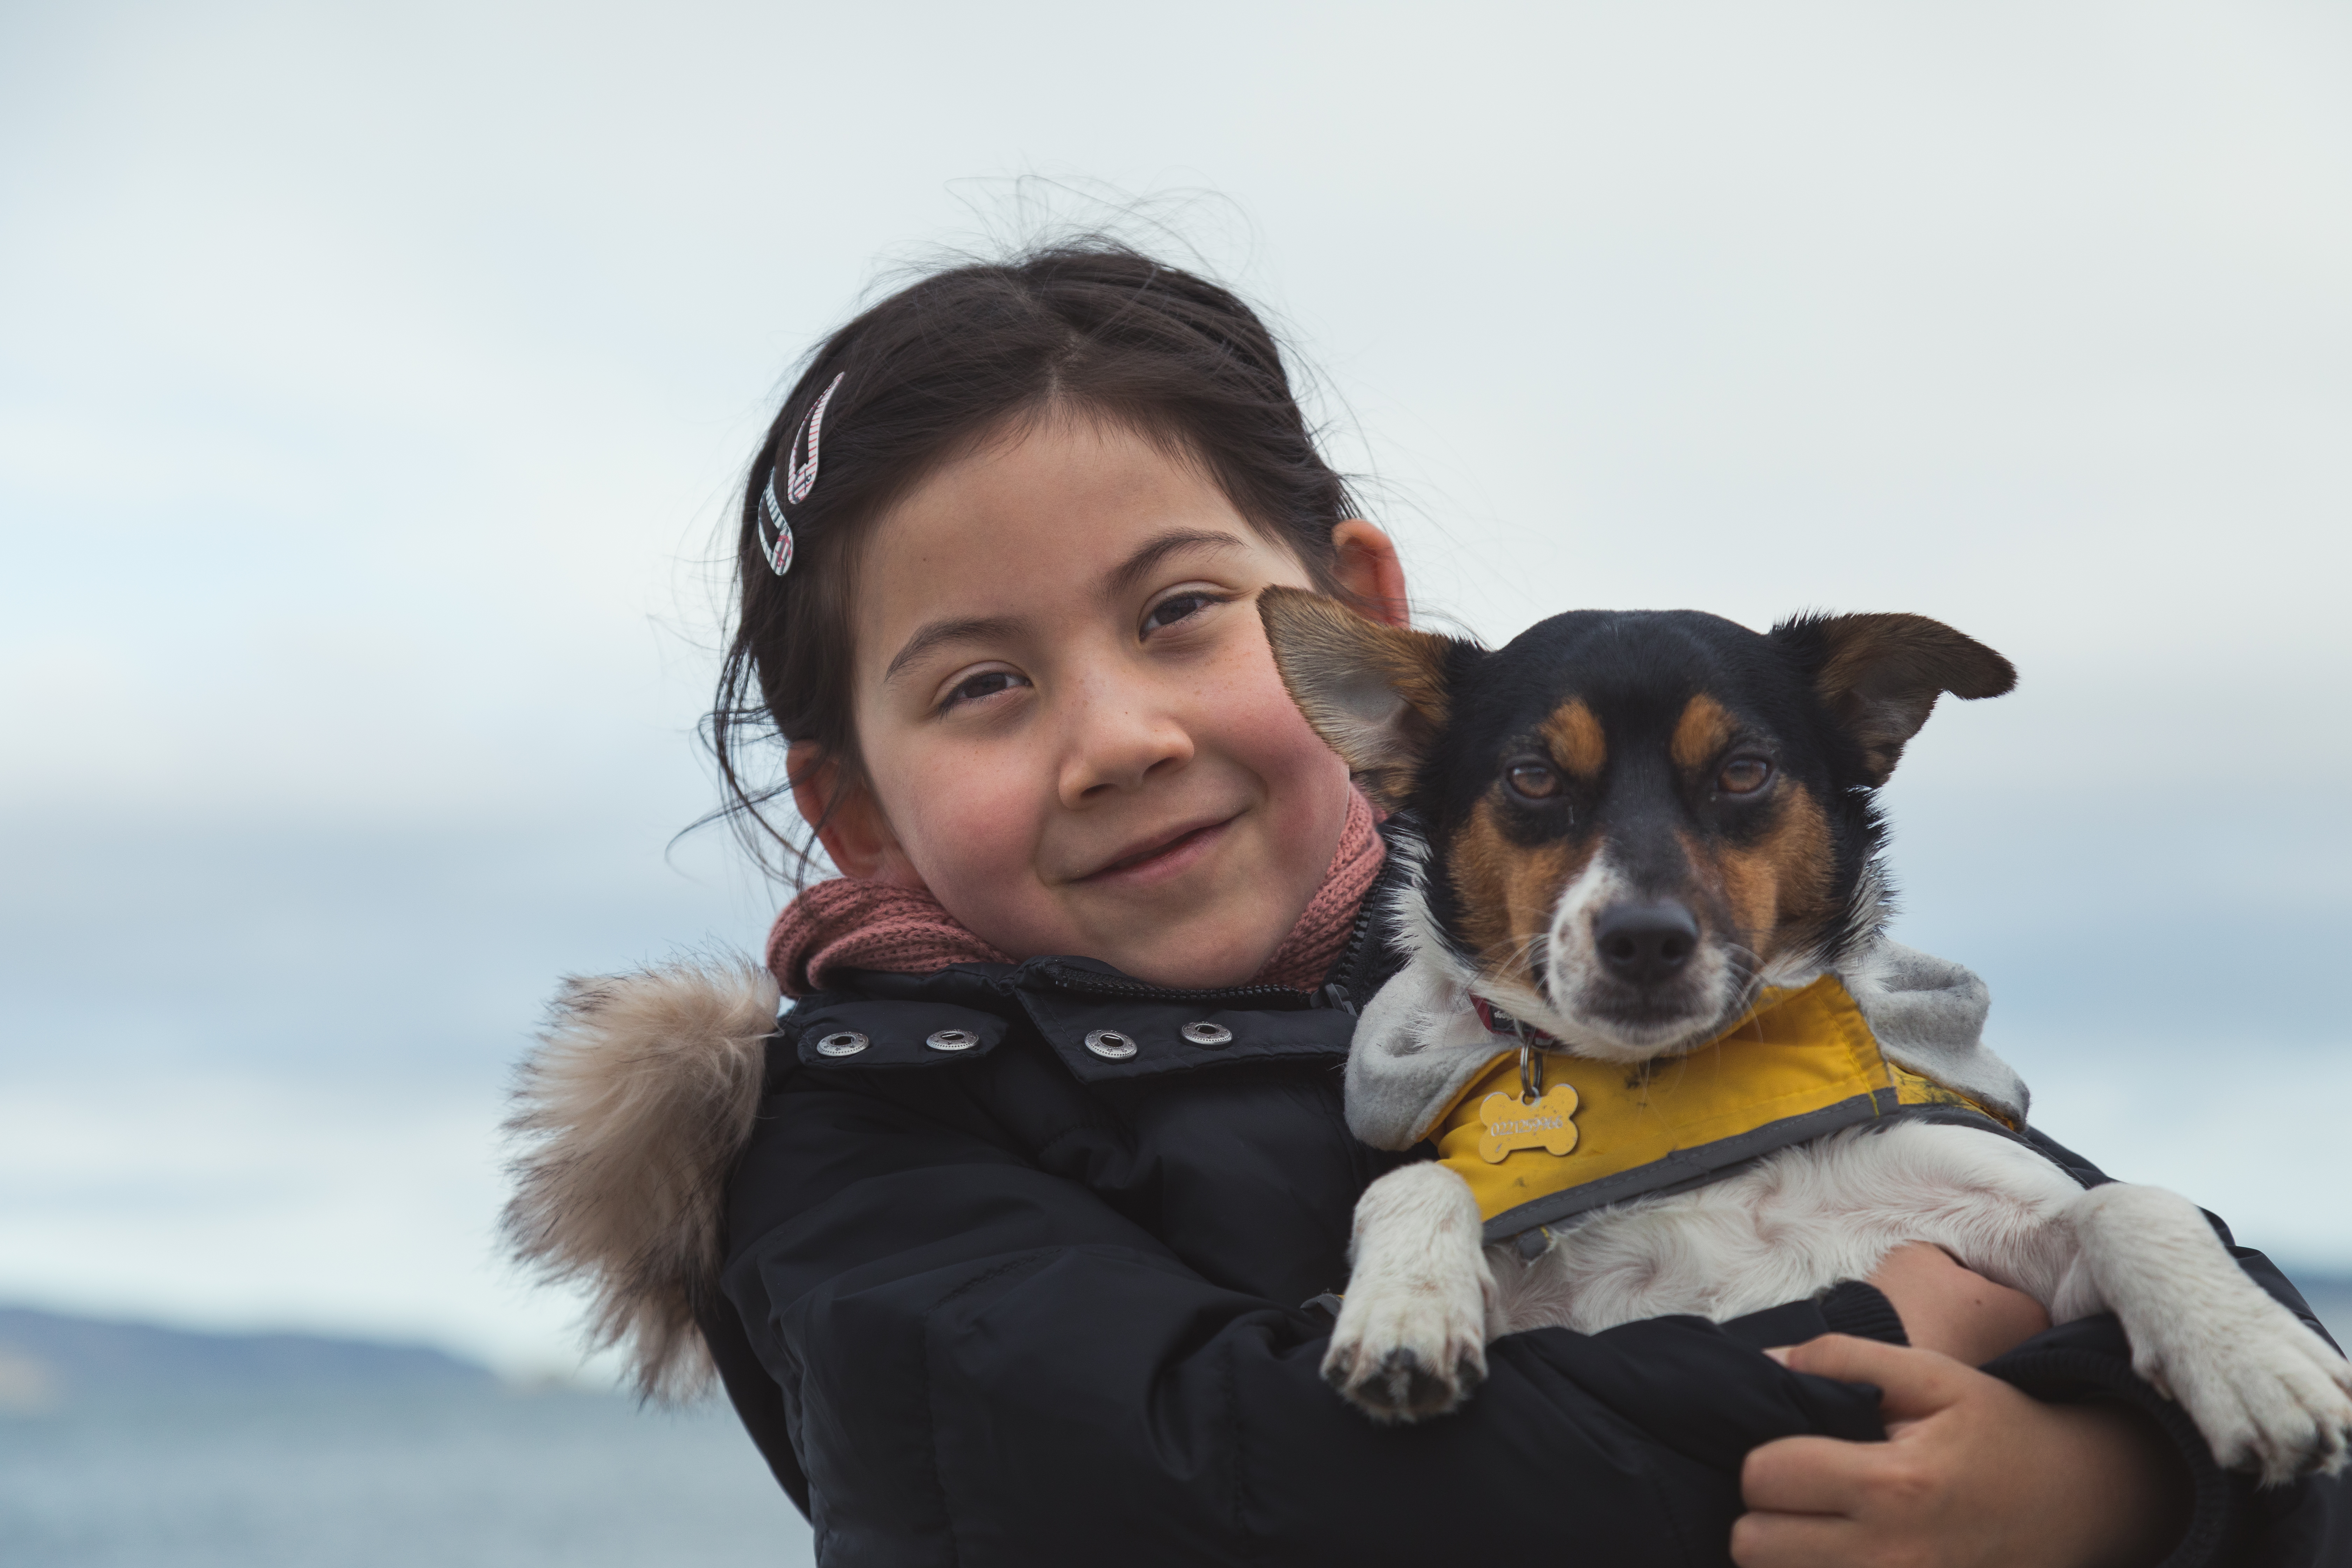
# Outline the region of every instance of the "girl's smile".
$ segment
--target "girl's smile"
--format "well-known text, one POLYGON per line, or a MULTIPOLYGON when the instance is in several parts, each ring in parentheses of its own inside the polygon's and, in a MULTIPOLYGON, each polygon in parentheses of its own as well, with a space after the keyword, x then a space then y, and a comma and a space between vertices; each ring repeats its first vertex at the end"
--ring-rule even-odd
POLYGON ((1129 855, 1122 856, 1078 880, 1098 882, 1118 878, 1130 887, 1143 886, 1177 875, 1199 858, 1237 817, 1230 817, 1167 834, 1129 855))
MULTIPOLYGON (((1253 602, 1267 584, 1310 585, 1307 568, 1255 528, 1185 454, 1119 426, 1053 416, 996 435, 932 472, 881 516, 855 564, 853 684, 860 777, 825 830, 827 847, 844 872, 926 889, 970 930, 1011 956, 1083 953, 1150 981, 1193 985, 1237 983, 1255 973, 1290 930, 1329 868, 1349 809, 1346 765, 1308 730, 1277 678, 1253 602)), ((1353 551, 1393 563, 1387 542, 1366 523, 1345 524, 1353 551)), ((829 782, 805 753, 793 768, 810 791, 829 782)))

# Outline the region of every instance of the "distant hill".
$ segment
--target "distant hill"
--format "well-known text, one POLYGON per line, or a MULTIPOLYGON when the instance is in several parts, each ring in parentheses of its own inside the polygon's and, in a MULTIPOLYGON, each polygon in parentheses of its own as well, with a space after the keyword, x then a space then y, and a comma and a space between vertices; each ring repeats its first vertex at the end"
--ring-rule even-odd
POLYGON ((0 1308, 0 1412, 37 1412, 91 1398, 214 1394, 243 1390, 289 1391, 305 1387, 446 1387, 496 1383, 489 1370, 433 1348, 288 1333, 247 1335, 189 1331, 150 1325, 92 1320, 25 1309, 0 1308))

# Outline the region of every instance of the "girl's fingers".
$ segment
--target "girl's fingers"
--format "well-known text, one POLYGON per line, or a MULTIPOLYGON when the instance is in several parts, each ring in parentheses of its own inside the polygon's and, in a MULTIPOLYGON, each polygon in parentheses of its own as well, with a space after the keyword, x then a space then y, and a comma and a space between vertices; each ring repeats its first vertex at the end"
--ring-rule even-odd
POLYGON ((1922 1419, 1961 1400, 1985 1374, 1936 1352, 1834 1333, 1771 1353, 1792 1370, 1842 1381, 1875 1384, 1882 1391, 1881 1417, 1887 1424, 1922 1419))
POLYGON ((2163 1437, 2144 1418, 2116 1410, 2042 1406, 2008 1384, 1935 1352, 1829 1335, 1776 1354, 1784 1365, 1812 1374, 1878 1385, 1893 1436, 1886 1441, 1852 1442, 1816 1436, 1790 1437, 1752 1449, 1742 1468, 1742 1494, 1749 1510, 1735 1528, 1733 1556, 1743 1568, 1860 1568, 1868 1563, 2000 1564, 2002 1568, 2070 1568, 2086 1562, 2158 1561, 2184 1525, 2178 1465, 2163 1437))
POLYGON ((1749 1452, 1741 1468, 1741 1495, 1748 1509, 1769 1514, 1831 1516, 1853 1514, 1867 1493, 1885 1445, 1862 1444, 1821 1436, 1799 1436, 1762 1444, 1749 1452))
POLYGON ((1853 1521, 1834 1517, 1748 1513, 1735 1522, 1730 1540, 1730 1557, 1738 1568, 1836 1568, 1840 1564, 1866 1563, 1871 1542, 1853 1521))

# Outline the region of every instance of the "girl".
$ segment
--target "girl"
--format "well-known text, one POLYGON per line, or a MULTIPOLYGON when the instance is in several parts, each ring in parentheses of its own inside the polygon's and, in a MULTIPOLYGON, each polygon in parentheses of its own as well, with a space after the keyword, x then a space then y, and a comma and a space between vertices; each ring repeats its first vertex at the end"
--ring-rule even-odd
MULTIPOLYGON (((753 461, 740 529, 739 619, 712 725, 725 783, 748 823, 777 833, 747 754, 770 731, 786 741, 792 802, 842 877, 807 888, 775 924, 765 970, 682 967, 572 986, 524 1080, 516 1127, 539 1137, 508 1220, 520 1252, 552 1274, 593 1282, 601 1338, 627 1341, 647 1393, 685 1393, 715 1369, 829 1564, 1554 1562, 1640 1563, 2318 1563, 2350 1549, 2339 1489, 2316 1479, 2266 1494, 2219 1471, 2187 1422, 2137 1377, 2110 1320, 2049 1329, 2038 1308, 1924 1248, 1898 1253, 1874 1279, 1724 1326, 1677 1317, 1584 1336, 1547 1329, 1496 1342, 1486 1385, 1460 1414, 1412 1427, 1375 1427, 1318 1381, 1354 1199, 1390 1162, 1346 1134, 1339 1079, 1354 1014, 1395 965, 1372 918, 1397 870, 1366 803, 1280 687, 1252 602, 1268 584, 1312 587, 1402 624, 1407 591, 1396 552, 1318 454, 1266 329, 1228 291, 1124 249, 1090 242, 939 273, 876 305, 822 345, 753 461)), ((2300 1308, 2265 1260, 2243 1253, 2250 1273, 2300 1308)))

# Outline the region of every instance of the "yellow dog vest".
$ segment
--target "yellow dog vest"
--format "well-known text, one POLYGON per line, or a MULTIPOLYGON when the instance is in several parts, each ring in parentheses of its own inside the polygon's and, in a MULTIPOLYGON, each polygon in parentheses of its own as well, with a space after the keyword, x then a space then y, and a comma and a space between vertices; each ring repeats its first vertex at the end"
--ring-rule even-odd
POLYGON ((1722 1177, 1758 1156, 1844 1127, 1906 1115, 2015 1128, 1979 1101, 1887 1060, 1858 1006, 1836 975, 1825 975, 1800 988, 1767 988, 1748 1014, 1707 1046, 1672 1058, 1629 1066, 1538 1052, 1540 1095, 1526 1102, 1517 1048, 1501 1052, 1432 1122, 1442 1163, 1464 1177, 1478 1199, 1489 1241, 1499 1241, 1634 1195, 1687 1189, 1722 1177))

